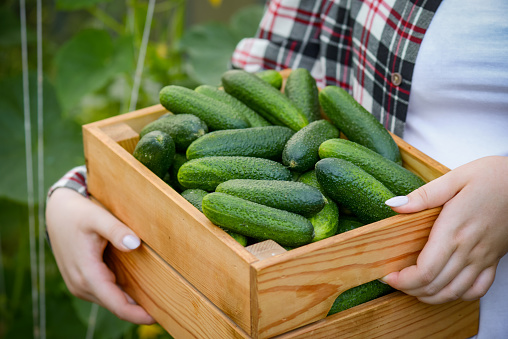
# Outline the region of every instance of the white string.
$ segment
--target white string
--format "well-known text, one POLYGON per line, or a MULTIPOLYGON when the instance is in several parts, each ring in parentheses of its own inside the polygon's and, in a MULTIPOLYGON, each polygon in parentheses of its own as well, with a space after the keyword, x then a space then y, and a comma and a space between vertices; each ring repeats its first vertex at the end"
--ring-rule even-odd
POLYGON ((129 107, 129 111, 135 110, 137 103, 138 96, 141 79, 141 77, 143 70, 145 57, 149 38, 153 15, 155 4, 155 0, 150 0, 148 6, 143 35, 135 73, 134 82, 131 94, 130 104, 129 107))
MULTIPOLYGON (((153 18, 153 14, 155 5, 155 0, 150 0, 147 11, 140 50, 138 57, 135 73, 133 87, 131 93, 129 108, 129 111, 133 111, 136 108, 139 90, 144 64, 149 37, 153 18)), ((89 317, 88 322, 88 326, 86 335, 86 339, 92 339, 94 334, 96 324, 96 320, 98 312, 98 304, 92 304, 92 306, 89 317)))
POLYGON ((41 339, 46 339, 46 309, 45 286, 45 239, 44 202, 45 197, 44 182, 44 143, 43 139, 44 135, 43 126, 43 71, 42 48, 42 7, 41 0, 37 0, 37 109, 38 139, 37 143, 38 151, 38 214, 39 260, 39 295, 40 335, 41 339))
POLYGON ((31 138, 30 103, 27 52, 26 12, 25 4, 25 0, 20 0, 20 10, 22 54, 23 93, 24 107, 24 121, 25 143, 26 166, 27 178, 27 192, 29 215, 29 232, 30 254, 31 282, 32 308, 32 312, 34 328, 34 338, 39 338, 38 311, 37 269, 36 259, 35 228, 34 193, 33 172, 31 138))
POLYGON ((99 308, 98 304, 92 303, 88 321, 88 325, 86 335, 86 339, 91 339, 93 338, 95 329, 97 316, 99 308))

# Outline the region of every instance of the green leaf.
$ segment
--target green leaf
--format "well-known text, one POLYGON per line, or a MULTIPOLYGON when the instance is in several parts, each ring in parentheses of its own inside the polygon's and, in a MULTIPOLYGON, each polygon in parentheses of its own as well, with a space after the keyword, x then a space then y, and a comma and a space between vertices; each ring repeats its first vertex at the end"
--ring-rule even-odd
POLYGON ((182 39, 180 46, 187 56, 190 68, 189 72, 198 82, 211 85, 216 85, 220 83, 221 76, 229 67, 232 54, 238 42, 244 37, 253 36, 256 31, 262 15, 262 6, 252 6, 238 12, 233 16, 229 25, 213 22, 194 26, 185 33, 182 39))
POLYGON ((231 18, 230 23, 231 28, 239 40, 243 38, 255 36, 259 26, 259 24, 264 13, 264 7, 260 5, 253 5, 244 8, 235 13, 231 18))
MULTIPOLYGON (((1 156, 0 167, 0 196, 19 202, 27 203, 27 183, 25 149, 24 117, 22 83, 22 77, 12 78, 0 80, 0 106, 2 110, 0 117, 0 152, 1 156)), ((44 140, 44 176, 45 191, 67 171, 73 167, 84 163, 81 131, 80 126, 73 122, 62 118, 60 109, 53 86, 45 80, 43 84, 44 140)), ((31 74, 29 79, 31 127, 32 131, 32 157, 34 176, 34 189, 37 189, 37 104, 37 91, 36 74, 31 74)), ((37 203, 37 191, 35 191, 35 203, 37 203)))
POLYGON ((99 3, 105 3, 111 1, 109 0, 57 0, 56 3, 56 8, 60 10, 76 10, 85 8, 90 7, 99 3))
POLYGON ((134 67, 134 56, 132 38, 126 35, 114 42, 106 31, 89 29, 80 32, 60 48, 55 57, 56 79, 55 84, 64 112, 66 112, 76 105, 86 95, 100 89, 118 74, 124 72, 131 72, 134 67))
POLYGON ((188 56, 193 76, 196 80, 202 83, 212 85, 217 85, 223 72, 228 69, 231 56, 237 43, 238 39, 227 25, 214 22, 196 26, 187 31, 182 38, 181 46, 188 56))

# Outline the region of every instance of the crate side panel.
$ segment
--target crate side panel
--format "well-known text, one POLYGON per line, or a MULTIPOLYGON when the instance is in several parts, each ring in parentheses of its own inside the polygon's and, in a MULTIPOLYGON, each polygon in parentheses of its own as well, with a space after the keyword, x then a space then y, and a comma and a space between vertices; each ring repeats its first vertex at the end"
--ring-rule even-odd
POLYGON ((416 298, 399 292, 382 297, 348 310, 333 315, 309 325, 284 334, 277 339, 332 338, 403 338, 422 339, 426 338, 441 339, 446 339, 450 338, 463 339, 476 335, 478 331, 479 303, 475 302, 456 301, 438 305, 430 305, 419 302, 416 298))
POLYGON ((348 289, 381 277, 391 272, 397 271, 415 263, 417 256, 427 240, 432 226, 439 213, 439 208, 408 215, 399 215, 299 248, 293 250, 281 255, 252 264, 255 269, 258 307, 257 321, 257 330, 261 337, 270 337, 324 318, 338 295, 348 289))
POLYGON ((108 265, 114 272, 117 278, 117 283, 153 316, 155 320, 176 338, 248 338, 248 335, 173 269, 148 247, 143 244, 140 248, 130 253, 124 253, 112 247, 108 247, 106 258, 108 265))
POLYGON ((85 157, 87 162, 89 191, 96 199, 136 233, 165 260, 245 330, 250 334, 250 313, 249 261, 254 257, 228 235, 210 222, 207 218, 164 182, 136 160, 120 146, 106 136, 99 128, 84 128, 85 148, 85 157))

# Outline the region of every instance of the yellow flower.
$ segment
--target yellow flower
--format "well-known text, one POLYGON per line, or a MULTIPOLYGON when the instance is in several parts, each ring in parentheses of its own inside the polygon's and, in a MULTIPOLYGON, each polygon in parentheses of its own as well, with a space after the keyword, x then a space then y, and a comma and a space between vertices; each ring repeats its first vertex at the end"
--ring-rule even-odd
POLYGON ((142 339, 153 339, 164 333, 164 331, 160 325, 156 324, 151 324, 153 325, 139 325, 137 330, 139 338, 142 339))
POLYGON ((209 3, 214 7, 219 7, 221 5, 222 1, 223 0, 209 0, 209 3))

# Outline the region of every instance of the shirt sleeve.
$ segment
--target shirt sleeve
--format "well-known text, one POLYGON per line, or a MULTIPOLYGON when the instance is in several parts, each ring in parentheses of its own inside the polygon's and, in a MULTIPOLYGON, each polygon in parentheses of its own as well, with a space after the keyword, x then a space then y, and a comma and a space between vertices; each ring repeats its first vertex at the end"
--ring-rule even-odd
POLYGON ((54 184, 50 188, 48 192, 48 199, 54 191, 59 188, 63 187, 72 189, 76 191, 85 197, 89 197, 87 189, 87 170, 85 164, 71 169, 60 179, 54 184))

